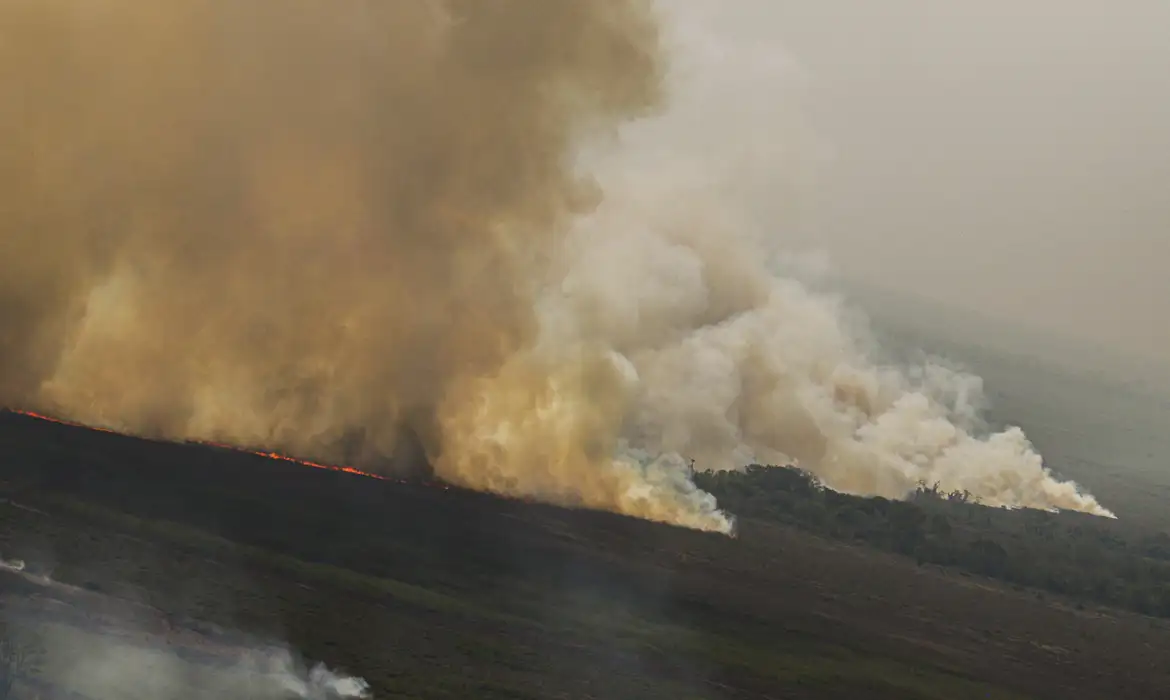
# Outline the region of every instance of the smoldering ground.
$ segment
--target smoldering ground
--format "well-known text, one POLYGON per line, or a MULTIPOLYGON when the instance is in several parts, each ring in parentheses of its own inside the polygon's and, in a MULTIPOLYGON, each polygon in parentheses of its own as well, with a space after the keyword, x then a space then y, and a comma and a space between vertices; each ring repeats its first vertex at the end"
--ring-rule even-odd
POLYGON ((6 0, 0 17, 0 400, 128 432, 276 448, 309 458, 377 465, 394 455, 404 432, 415 435, 440 476, 472 487, 601 508, 707 529, 729 531, 730 520, 688 480, 683 454, 710 468, 797 460, 837 488, 900 497, 922 479, 969 490, 992 503, 1104 511, 1092 498, 1052 476, 1018 430, 981 438, 970 418, 978 389, 972 379, 931 369, 916 374, 879 366, 836 302, 776 273, 767 261, 777 241, 740 228, 724 183, 681 147, 675 157, 642 162, 610 147, 621 124, 661 113, 668 89, 661 19, 650 0, 348 2, 185 0, 147 7, 128 0, 6 0))
POLYGON ((174 624, 168 615, 149 605, 113 597, 53 580, 49 575, 26 572, 9 562, 0 572, 7 595, 0 599, 0 645, 6 652, 0 663, 17 690, 32 697, 44 692, 53 697, 122 698, 165 698, 173 700, 268 698, 275 700, 335 700, 372 697, 364 679, 310 663, 285 644, 259 639, 247 634, 191 621, 189 626, 174 624), (36 595, 16 595, 23 587, 36 595))

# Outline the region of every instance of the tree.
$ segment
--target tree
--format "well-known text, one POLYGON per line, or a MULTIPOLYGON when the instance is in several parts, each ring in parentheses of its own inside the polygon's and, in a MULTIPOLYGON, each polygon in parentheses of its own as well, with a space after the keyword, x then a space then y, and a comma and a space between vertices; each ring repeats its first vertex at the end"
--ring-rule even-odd
POLYGON ((915 557, 919 563, 932 563, 993 577, 1022 586, 1031 586, 1170 618, 1170 532, 1151 532, 1117 526, 1117 522, 1071 513, 993 508, 981 505, 978 498, 964 490, 945 491, 940 483, 920 482, 907 501, 859 497, 826 489, 813 476, 796 468, 755 466, 742 472, 700 473, 695 476, 701 487, 716 496, 721 506, 744 517, 767 520, 850 541, 861 540, 873 547, 915 557))
POLYGON ((978 538, 969 545, 972 553, 976 570, 986 575, 993 576, 1002 576, 1005 570, 1008 558, 1007 552, 1001 544, 988 539, 978 538))
POLYGON ((953 531, 951 524, 946 515, 940 513, 936 513, 931 517, 930 524, 931 533, 940 538, 949 538, 953 531))
POLYGON ((891 505, 888 517, 894 544, 896 550, 908 554, 915 551, 924 538, 924 525, 927 518, 923 510, 915 504, 908 502, 896 502, 891 505))

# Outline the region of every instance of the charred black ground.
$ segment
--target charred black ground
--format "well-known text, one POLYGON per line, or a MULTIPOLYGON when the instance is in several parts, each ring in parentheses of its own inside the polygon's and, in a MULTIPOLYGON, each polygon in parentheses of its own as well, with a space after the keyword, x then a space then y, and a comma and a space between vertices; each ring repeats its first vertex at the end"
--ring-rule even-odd
MULTIPOLYGON (((202 621, 286 640, 306 654, 368 678, 379 698, 658 698, 1151 698, 1170 685, 1170 626, 1160 621, 916 562, 914 558, 809 533, 798 523, 780 524, 763 505, 742 500, 739 536, 735 540, 602 513, 560 509, 414 481, 380 481, 211 447, 152 442, 0 413, 0 476, 5 493, 0 554, 52 572, 53 578, 153 607, 176 620, 202 621)), ((25 604, 36 594, 3 580, 5 606, 25 604)))

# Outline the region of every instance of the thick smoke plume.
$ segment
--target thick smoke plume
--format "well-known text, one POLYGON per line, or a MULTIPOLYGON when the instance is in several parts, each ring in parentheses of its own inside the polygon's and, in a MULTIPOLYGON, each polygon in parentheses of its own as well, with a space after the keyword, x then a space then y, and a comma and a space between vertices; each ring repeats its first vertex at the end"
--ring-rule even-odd
POLYGON ((603 508, 704 529, 728 531, 731 523, 687 478, 682 455, 709 469, 795 459, 839 489, 901 497, 921 479, 971 491, 990 503, 1103 511, 1092 498, 1053 478, 1018 430, 977 440, 964 416, 963 378, 934 370, 918 376, 877 367, 835 302, 774 274, 765 245, 719 214, 715 192, 680 187, 658 167, 617 174, 611 156, 583 157, 623 123, 659 109, 665 88, 660 32, 649 0, 403 0, 181 0, 149 5, 129 0, 4 0, 0 13, 0 401, 134 433, 272 447, 305 457, 388 468, 408 434, 417 438, 440 476, 476 488, 603 508))
POLYGON ((5 330, 0 343, 1 399, 132 432, 270 446, 314 458, 375 463, 393 455, 404 433, 417 435, 440 475, 474 487, 528 494, 722 530, 727 524, 700 493, 643 486, 642 470, 613 462, 626 387, 602 347, 581 347, 572 356, 542 354, 534 300, 568 223, 595 200, 596 192, 571 166, 577 144, 659 104, 661 75, 656 27, 646 1, 566 1, 179 0, 146 6, 137 1, 5 0, 0 12, 0 227, 0 306, 5 330))
POLYGON ((603 342, 625 361, 634 396, 622 431, 627 443, 650 455, 686 455, 707 469, 734 469, 749 464, 796 464, 814 473, 831 489, 900 499, 924 483, 948 491, 968 491, 987 505, 1077 510, 1103 515, 1111 514, 1071 482, 1057 480, 1019 428, 988 434, 980 417, 984 404, 981 379, 933 361, 910 367, 884 366, 869 330, 840 299, 799 281, 800 273, 776 274, 787 267, 765 242, 744 233, 734 215, 709 198, 710 181, 695 188, 677 181, 663 189, 663 175, 650 184, 614 174, 612 192, 637 193, 633 200, 613 195, 569 238, 565 283, 549 305, 577 342, 603 342))

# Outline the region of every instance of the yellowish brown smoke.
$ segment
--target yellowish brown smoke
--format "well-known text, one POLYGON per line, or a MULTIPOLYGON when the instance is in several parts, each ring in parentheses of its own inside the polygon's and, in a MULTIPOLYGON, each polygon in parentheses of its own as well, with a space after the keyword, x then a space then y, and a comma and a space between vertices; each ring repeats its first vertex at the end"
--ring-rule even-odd
POLYGON ((278 449, 307 458, 388 469, 406 434, 415 434, 440 476, 474 488, 610 510, 697 528, 729 532, 732 523, 688 477, 688 457, 704 469, 796 461, 837 490, 902 498, 920 482, 971 492, 988 504, 1110 512, 1075 484, 1056 478, 1017 428, 989 435, 978 424, 979 380, 941 367, 883 367, 839 302, 775 271, 773 235, 752 230, 734 193, 766 192, 791 174, 779 130, 750 133, 721 118, 689 118, 722 146, 746 138, 753 183, 722 175, 710 150, 692 158, 667 117, 637 123, 650 149, 639 152, 637 129, 624 131, 617 154, 601 147, 619 125, 658 109, 665 86, 653 0, 128 0, 0 0, 0 401, 130 432, 278 449))
POLYGON ((645 484, 644 469, 613 458, 628 388, 603 351, 540 352, 535 298, 569 221, 593 205, 596 194, 571 166, 577 145, 659 105, 662 75, 657 29, 647 0, 167 0, 2 0, 0 15, 0 400, 134 433, 268 446, 312 458, 376 463, 393 454, 404 426, 418 435, 441 475, 477 487, 588 505, 712 529, 728 528, 710 499, 645 484))

